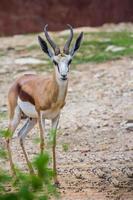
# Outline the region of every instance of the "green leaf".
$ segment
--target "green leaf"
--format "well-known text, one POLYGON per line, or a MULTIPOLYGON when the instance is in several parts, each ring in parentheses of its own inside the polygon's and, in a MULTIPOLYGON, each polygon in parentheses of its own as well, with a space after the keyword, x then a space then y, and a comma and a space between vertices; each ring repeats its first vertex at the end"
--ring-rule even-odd
POLYGON ((48 200, 49 199, 48 196, 44 195, 42 196, 41 197, 40 195, 39 200, 48 200))
POLYGON ((10 177, 5 171, 1 170, 0 170, 0 183, 3 183, 11 181, 12 177, 11 179, 11 175, 10 177))
POLYGON ((31 177, 31 184, 33 189, 36 190, 40 189, 42 187, 43 183, 41 178, 37 176, 33 175, 31 177))
POLYGON ((7 152, 2 148, 0 148, 0 158, 5 158, 6 160, 7 156, 7 152))
POLYGON ((57 133, 56 129, 51 129, 49 133, 49 142, 48 142, 50 146, 53 145, 56 138, 56 131, 57 133))
POLYGON ((28 185, 23 185, 20 189, 20 190, 18 194, 19 197, 22 197, 19 199, 26 200, 33 200, 34 198, 33 192, 30 190, 28 185))
POLYGON ((69 144, 65 143, 61 145, 63 146, 62 147, 65 152, 67 152, 69 148, 69 144))
POLYGON ((3 138, 7 139, 12 137, 12 132, 8 130, 0 130, 0 137, 5 137, 3 138))
MULTIPOLYGON (((11 193, 9 194, 5 194, 0 196, 0 200, 20 200, 17 194, 15 193, 11 193)), ((25 198, 25 200, 26 200, 26 199, 25 198)))

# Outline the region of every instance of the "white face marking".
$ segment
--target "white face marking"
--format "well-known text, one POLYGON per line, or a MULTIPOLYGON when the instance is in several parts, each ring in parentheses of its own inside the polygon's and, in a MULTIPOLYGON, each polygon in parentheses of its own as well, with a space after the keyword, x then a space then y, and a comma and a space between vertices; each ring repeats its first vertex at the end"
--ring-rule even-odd
POLYGON ((71 63, 72 57, 69 55, 63 55, 65 56, 62 56, 58 57, 60 56, 55 56, 53 57, 53 61, 55 66, 56 76, 58 80, 61 79, 59 80, 66 81, 68 77, 68 76, 70 61, 71 63))
POLYGON ((61 75, 67 75, 68 71, 69 71, 68 61, 69 60, 63 57, 58 63, 59 71, 61 75))

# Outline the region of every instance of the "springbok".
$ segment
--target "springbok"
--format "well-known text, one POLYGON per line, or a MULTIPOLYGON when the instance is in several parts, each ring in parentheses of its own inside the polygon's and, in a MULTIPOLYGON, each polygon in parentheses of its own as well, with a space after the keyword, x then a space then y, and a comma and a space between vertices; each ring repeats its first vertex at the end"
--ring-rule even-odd
MULTIPOLYGON (((54 71, 52 77, 46 77, 39 75, 27 74, 22 76, 15 81, 11 87, 8 94, 9 114, 10 121, 9 122, 8 130, 13 134, 20 122, 21 118, 27 118, 22 128, 18 131, 18 136, 20 140, 20 144, 28 166, 30 173, 34 173, 34 171, 24 147, 24 143, 23 142, 25 137, 28 133, 34 127, 37 122, 39 123, 40 137, 40 149, 42 153, 44 149, 44 135, 45 119, 50 119, 52 122, 52 128, 56 132, 59 120, 61 110, 65 104, 65 100, 67 91, 68 83, 68 75, 70 64, 75 53, 79 49, 81 41, 83 36, 83 32, 81 32, 71 50, 69 50, 70 45, 73 38, 73 30, 71 26, 67 25, 70 30, 70 35, 64 46, 63 53, 61 53, 59 48, 53 41, 49 35, 47 31, 47 24, 44 29, 44 32, 47 40, 53 49, 53 51, 48 47, 46 42, 38 35, 38 40, 40 45, 43 52, 47 54, 53 63, 54 65, 54 71)), ((55 173, 54 182, 58 183, 57 177, 56 164, 56 155, 55 151, 56 143, 56 134, 55 134, 52 148, 53 154, 53 169, 55 173)), ((6 141, 10 164, 11 169, 14 175, 15 174, 15 170, 10 146, 10 142, 11 136, 6 141)))

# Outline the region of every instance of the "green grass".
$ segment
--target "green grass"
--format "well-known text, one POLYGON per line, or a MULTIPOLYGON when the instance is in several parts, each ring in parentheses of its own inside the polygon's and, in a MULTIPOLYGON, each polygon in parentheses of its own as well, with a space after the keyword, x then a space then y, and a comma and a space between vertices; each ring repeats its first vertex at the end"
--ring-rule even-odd
POLYGON ((39 44, 33 44, 35 45, 31 45, 27 47, 28 52, 29 51, 36 50, 40 50, 39 44))
POLYGON ((69 144, 65 143, 63 145, 62 143, 62 148, 64 152, 67 152, 69 149, 69 144))
MULTIPOLYGON (((120 32, 85 32, 81 46, 77 53, 76 53, 74 58, 72 62, 72 68, 75 69, 77 65, 81 64, 90 63, 100 63, 108 61, 113 60, 119 59, 123 57, 133 57, 133 33, 131 32, 124 31, 120 32), (112 50, 106 51, 107 47, 112 46, 125 48, 121 50, 116 52, 110 51, 112 50)), ((16 49, 15 53, 17 57, 28 56, 36 58, 41 60, 45 60, 49 63, 43 64, 33 65, 29 65, 30 68, 41 72, 42 71, 49 71, 54 68, 52 63, 46 54, 42 52, 40 47, 39 46, 38 42, 34 43, 36 44, 30 44, 26 47, 27 46, 17 46, 16 49)), ((58 34, 54 34, 54 36, 53 40, 60 46, 62 50, 65 43, 68 37, 68 35, 58 37, 58 34)), ((71 46, 73 45, 78 35, 77 32, 74 37, 73 42, 71 46)), ((34 37, 37 38, 37 34, 34 34, 34 37)), ((0 51, 0 56, 4 55, 3 54, 2 55, 0 51)))
MULTIPOLYGON (((90 62, 98 63, 101 62, 105 62, 105 61, 118 59, 124 56, 126 56, 133 57, 133 34, 129 32, 93 32, 89 33, 84 33, 84 36, 83 41, 79 50, 75 56, 73 63, 74 65, 87 63, 90 62), (125 49, 116 52, 110 51, 106 51, 106 48, 111 45, 118 47, 124 47, 125 49)), ((67 38, 67 36, 63 36, 64 42, 65 42, 67 38)), ((77 33, 74 39, 75 40, 77 36, 77 33)))
POLYGON ((75 58, 73 62, 75 64, 81 64, 91 62, 97 63, 104 62, 109 60, 113 60, 121 58, 125 56, 133 57, 133 39, 131 36, 133 35, 129 32, 100 32, 98 33, 86 33, 80 49, 75 58), (112 45, 116 47, 122 47, 125 49, 116 52, 110 51, 106 51, 107 47, 109 46, 112 45))
POLYGON ((6 119, 7 117, 7 112, 0 112, 0 120, 6 119))
POLYGON ((0 48, 0 57, 5 56, 5 52, 3 52, 0 48))
MULTIPOLYGON (((106 61, 119 59, 126 56, 127 57, 133 57, 133 35, 131 32, 127 32, 123 31, 124 32, 98 32, 84 33, 84 36, 83 41, 79 50, 75 55, 74 60, 73 58, 72 66, 75 68, 76 65, 81 64, 90 63, 88 62, 95 63, 99 63, 106 62, 106 61), (122 47, 125 49, 115 52, 111 51, 106 51, 107 47, 112 46, 112 45, 116 47, 122 47)), ((62 47, 67 39, 67 36, 63 36, 62 39, 58 38, 56 40, 58 44, 62 47)), ((76 34, 73 40, 73 44, 78 35, 79 34, 76 34)), ((52 67, 52 65, 49 66, 52 67)))
MULTIPOLYGON (((50 167, 49 169, 50 158, 49 154, 46 152, 39 154, 33 158, 32 162, 32 166, 34 169, 35 174, 30 174, 26 172, 21 170, 15 166, 14 171, 15 169, 16 176, 13 176, 6 170, 1 166, 0 169, 0 200, 37 200, 35 199, 42 200, 50 200, 53 196, 55 200, 56 199, 59 199, 59 193, 57 189, 53 183, 53 179, 55 175, 55 173, 50 167)), ((9 156, 6 148, 4 148, 0 147, 0 160, 5 161, 9 158, 9 156)), ((6 139, 11 137, 13 135, 7 130, 0 130, 0 138, 6 139)))

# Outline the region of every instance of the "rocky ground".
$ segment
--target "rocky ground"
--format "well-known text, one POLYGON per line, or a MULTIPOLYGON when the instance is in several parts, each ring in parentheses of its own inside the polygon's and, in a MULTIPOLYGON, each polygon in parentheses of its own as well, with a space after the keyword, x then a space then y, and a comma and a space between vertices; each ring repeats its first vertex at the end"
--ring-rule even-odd
MULTIPOLYGON (((128 58, 124 58, 116 61, 111 61, 100 64, 85 64, 78 66, 76 70, 71 70, 70 75, 69 86, 66 104, 62 112, 59 128, 57 142, 57 162, 60 184, 61 199, 64 200, 98 200, 133 200, 133 131, 125 129, 125 124, 126 120, 133 119, 133 109, 132 105, 133 101, 133 61, 128 58)), ((2 114, 7 110, 6 101, 8 88, 13 80, 22 73, 32 70, 26 66, 10 64, 14 58, 12 52, 9 57, 0 57, 0 110, 2 114)), ((28 153, 31 159, 39 150, 39 145, 34 142, 38 136, 36 127, 26 138, 25 145, 28 153)), ((15 133, 12 143, 13 158, 19 167, 26 170, 26 164, 15 133)), ((3 128, 7 127, 7 117, 1 114, 0 127, 3 128)), ((51 124, 47 121, 46 130, 47 135, 51 124)), ((5 45, 10 45, 6 40, 2 40, 5 45)), ((0 163, 5 165, 8 166, 8 163, 0 163)))

